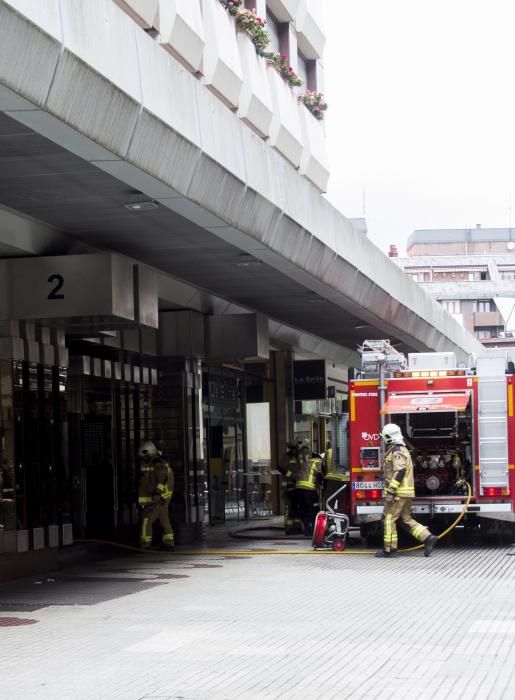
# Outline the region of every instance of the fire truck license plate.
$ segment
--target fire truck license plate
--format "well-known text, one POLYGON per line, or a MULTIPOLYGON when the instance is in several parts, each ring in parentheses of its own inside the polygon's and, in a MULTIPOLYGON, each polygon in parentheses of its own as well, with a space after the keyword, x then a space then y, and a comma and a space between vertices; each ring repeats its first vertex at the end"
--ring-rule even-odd
POLYGON ((384 488, 384 482, 380 481, 367 481, 363 482, 353 482, 352 486, 354 490, 378 490, 384 488))

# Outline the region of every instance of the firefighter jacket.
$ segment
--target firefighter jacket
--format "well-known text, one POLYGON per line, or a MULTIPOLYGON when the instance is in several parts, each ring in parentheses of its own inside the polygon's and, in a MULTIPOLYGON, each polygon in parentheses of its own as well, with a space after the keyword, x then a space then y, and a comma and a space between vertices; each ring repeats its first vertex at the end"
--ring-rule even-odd
POLYGON ((322 460, 318 457, 312 457, 305 460, 299 460, 297 473, 296 488, 311 490, 316 491, 317 487, 322 475, 322 460))
POLYGON ((153 503, 162 504, 168 504, 173 494, 174 482, 174 474, 167 462, 158 455, 145 460, 144 461, 141 468, 141 477, 139 487, 139 496, 138 501, 140 506, 145 506, 153 503))
POLYGON ((280 460, 279 466, 279 470, 281 474, 281 487, 284 489, 294 488, 297 480, 298 463, 296 455, 292 452, 285 452, 280 460))
POLYGON ((389 448, 386 453, 384 463, 385 493, 402 498, 413 498, 415 495, 414 484, 413 465, 410 453, 405 446, 396 444, 389 448))
POLYGON ((328 448, 324 456, 322 463, 322 471, 323 475, 327 480, 340 481, 346 481, 346 478, 343 472, 339 471, 338 470, 336 465, 333 465, 333 452, 332 448, 328 448))

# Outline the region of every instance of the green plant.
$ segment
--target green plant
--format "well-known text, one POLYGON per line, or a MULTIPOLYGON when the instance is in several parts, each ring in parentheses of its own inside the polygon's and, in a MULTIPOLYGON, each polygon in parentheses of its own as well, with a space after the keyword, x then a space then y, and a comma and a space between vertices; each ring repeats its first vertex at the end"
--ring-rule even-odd
POLYGON ((254 44, 257 52, 259 55, 263 56, 270 41, 268 34, 265 29, 266 21, 257 16, 256 9, 251 10, 240 10, 234 15, 236 23, 246 32, 254 44))
POLYGON ((223 5, 230 15, 235 16, 239 11, 239 9, 242 4, 243 0, 220 0, 221 4, 223 5))
POLYGON ((314 91, 308 91, 298 98, 315 117, 317 120, 324 120, 324 112, 328 109, 328 105, 322 93, 314 91))
POLYGON ((267 52, 269 53, 263 54, 267 59, 273 63, 285 81, 291 86, 295 86, 299 87, 303 85, 303 82, 300 77, 296 74, 288 63, 287 55, 274 52, 267 52))

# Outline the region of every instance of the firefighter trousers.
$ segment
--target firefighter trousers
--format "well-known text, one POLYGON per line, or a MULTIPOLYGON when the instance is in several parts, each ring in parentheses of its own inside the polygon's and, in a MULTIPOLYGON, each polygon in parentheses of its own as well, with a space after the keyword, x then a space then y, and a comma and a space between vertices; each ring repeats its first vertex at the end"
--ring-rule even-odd
POLYGON ((294 490, 293 488, 287 488, 283 490, 284 510, 284 528, 286 534, 293 532, 302 531, 302 523, 296 514, 294 490))
POLYGON ((153 525, 158 520, 163 528, 162 541, 164 546, 174 547, 174 533, 169 519, 168 504, 163 504, 159 503, 154 505, 146 506, 142 509, 142 516, 140 542, 142 547, 150 547, 152 543, 153 525))
POLYGON ((385 502, 383 511, 384 525, 384 534, 383 547, 385 552, 396 551, 398 547, 397 520, 418 542, 423 543, 431 534, 428 529, 413 518, 411 511, 412 498, 397 498, 395 501, 385 502))
POLYGON ((314 522, 318 509, 318 496, 316 490, 297 488, 294 491, 294 496, 295 510, 297 517, 299 517, 303 526, 304 535, 311 535, 313 531, 314 522))

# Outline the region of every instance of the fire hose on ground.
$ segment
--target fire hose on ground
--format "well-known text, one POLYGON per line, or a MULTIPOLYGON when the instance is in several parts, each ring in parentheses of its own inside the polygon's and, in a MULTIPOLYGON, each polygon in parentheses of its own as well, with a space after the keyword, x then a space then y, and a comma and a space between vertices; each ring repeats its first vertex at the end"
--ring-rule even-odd
MULTIPOLYGON (((374 555, 375 550, 345 550, 336 552, 330 549, 304 550, 246 550, 202 549, 170 551, 154 549, 142 549, 134 546, 112 541, 84 538, 75 542, 108 545, 142 554, 152 554, 162 556, 197 556, 256 555, 272 555, 281 554, 296 555, 301 554, 305 555, 334 554, 374 555)), ((437 537, 439 541, 446 537, 458 524, 463 518, 467 511, 472 495, 471 485, 467 482, 462 482, 467 488, 467 496, 462 509, 457 518, 441 533, 437 537)), ((424 548, 423 543, 409 548, 400 549, 399 553, 409 553, 424 548)), ((270 528, 248 528, 249 531, 260 529, 272 529, 270 528)), ((238 533, 231 533, 231 537, 238 537, 238 533)))

